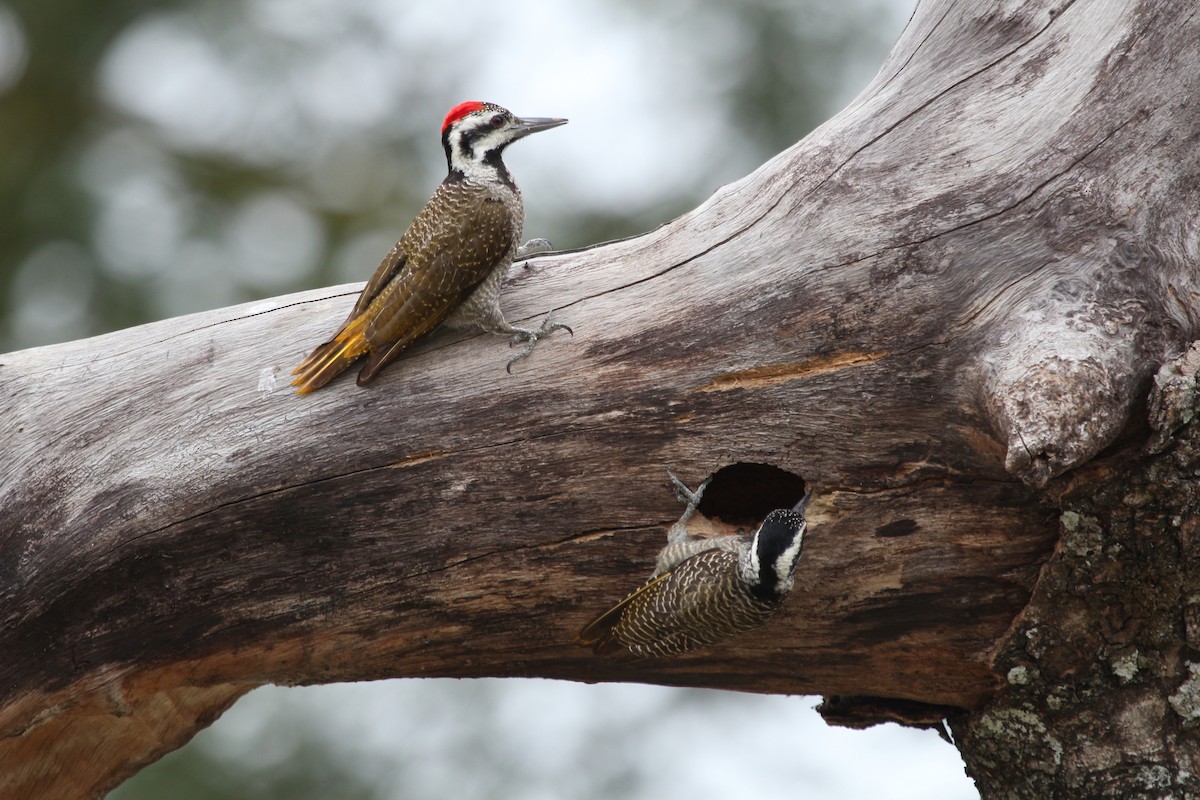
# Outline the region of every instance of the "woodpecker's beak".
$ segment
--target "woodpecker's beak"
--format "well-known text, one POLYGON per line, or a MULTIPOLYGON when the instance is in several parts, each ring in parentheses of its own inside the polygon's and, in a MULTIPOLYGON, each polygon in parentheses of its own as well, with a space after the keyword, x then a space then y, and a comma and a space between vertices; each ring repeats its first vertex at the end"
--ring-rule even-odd
POLYGON ((807 506, 813 495, 813 492, 810 488, 806 493, 794 507, 792 510, 803 515, 807 507, 807 506))
POLYGON ((517 118, 516 123, 514 141, 534 133, 546 130, 566 124, 569 120, 560 118, 517 118))

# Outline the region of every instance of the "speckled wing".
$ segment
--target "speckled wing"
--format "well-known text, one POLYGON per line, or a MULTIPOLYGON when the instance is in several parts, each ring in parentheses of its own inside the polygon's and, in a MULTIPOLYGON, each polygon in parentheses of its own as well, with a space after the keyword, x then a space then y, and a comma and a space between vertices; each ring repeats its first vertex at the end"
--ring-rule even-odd
POLYGON ((364 336, 370 348, 371 357, 359 376, 359 382, 364 384, 413 341, 437 326, 496 268, 514 246, 514 220, 505 202, 463 181, 442 184, 429 203, 414 220, 405 235, 373 275, 356 306, 354 316, 365 318, 364 336))
POLYGON ((381 262, 364 287, 357 299, 354 307, 347 318, 346 325, 363 313, 386 285, 396 277, 407 261, 407 251, 405 247, 408 238, 407 231, 405 235, 397 242, 381 262))
POLYGON ((332 338, 320 345, 293 370, 293 384, 302 395, 322 387, 366 354, 371 356, 359 375, 358 384, 365 384, 410 343, 442 322, 492 271, 509 262, 521 226, 511 207, 483 186, 463 181, 444 181, 368 281, 346 321, 332 338))
POLYGON ((761 624, 769 618, 777 606, 754 598, 738 579, 738 556, 725 550, 710 549, 691 557, 650 581, 584 628, 579 637, 581 643, 591 644, 596 654, 612 652, 622 645, 637 655, 659 657, 677 655, 696 648, 717 643, 761 624))
POLYGON ((654 577, 614 606, 588 623, 577 636, 577 640, 580 644, 591 646, 596 654, 613 653, 623 645, 616 637, 615 629, 620 623, 623 615, 628 608, 648 593, 654 591, 656 586, 669 578, 670 573, 665 573, 654 577))

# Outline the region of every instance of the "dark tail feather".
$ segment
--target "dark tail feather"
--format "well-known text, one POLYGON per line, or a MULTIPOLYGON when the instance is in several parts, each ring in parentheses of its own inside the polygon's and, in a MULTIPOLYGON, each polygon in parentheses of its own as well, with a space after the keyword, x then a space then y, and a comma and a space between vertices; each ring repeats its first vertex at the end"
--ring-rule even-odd
POLYGON ((578 634, 576 640, 578 644, 592 647, 594 653, 598 655, 609 654, 624 649, 624 645, 618 637, 616 628, 620 623, 627 608, 632 604, 644 601, 647 592, 653 587, 662 582, 669 576, 669 572, 651 578, 644 584, 611 608, 593 619, 578 634))
POLYGON ((616 638, 614 628, 619 619, 624 606, 618 606, 601 615, 586 625, 577 635, 576 643, 585 646, 590 646, 596 655, 610 654, 621 649, 621 644, 616 638))

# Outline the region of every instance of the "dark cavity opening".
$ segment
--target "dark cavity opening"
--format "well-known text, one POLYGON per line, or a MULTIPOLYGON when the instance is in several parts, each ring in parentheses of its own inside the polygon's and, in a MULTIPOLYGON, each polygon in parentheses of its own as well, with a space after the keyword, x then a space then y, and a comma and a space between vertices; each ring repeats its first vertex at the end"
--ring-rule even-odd
POLYGON ((716 472, 704 493, 698 511, 706 517, 718 519, 727 524, 747 528, 755 528, 772 510, 793 507, 805 494, 805 482, 800 476, 771 465, 756 463, 737 463, 723 467, 716 472))

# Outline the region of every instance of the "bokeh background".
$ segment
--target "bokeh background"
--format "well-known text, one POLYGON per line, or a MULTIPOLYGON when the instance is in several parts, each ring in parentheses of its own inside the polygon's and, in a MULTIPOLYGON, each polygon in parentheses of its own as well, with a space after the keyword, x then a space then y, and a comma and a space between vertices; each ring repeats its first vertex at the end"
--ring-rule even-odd
MULTIPOLYGON (((910 15, 916 0, 606 0, 426 3, 378 0, 0 0, 0 352, 70 340, 157 319, 324 285, 364 280, 445 174, 437 132, 444 112, 460 99, 493 99, 520 115, 569 117, 570 125, 514 146, 505 159, 526 193, 527 232, 568 248, 644 232, 701 203, 716 187, 743 176, 833 114, 867 83, 910 15)), ((766 697, 642 686, 588 686, 542 681, 419 681, 255 691, 186 747, 150 767, 109 796, 114 800, 153 798, 686 798, 769 797, 976 798, 955 751, 934 734, 887 726, 864 732, 827 728, 812 710, 814 698, 766 697)))

